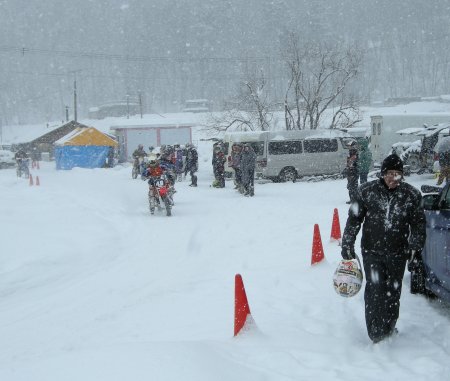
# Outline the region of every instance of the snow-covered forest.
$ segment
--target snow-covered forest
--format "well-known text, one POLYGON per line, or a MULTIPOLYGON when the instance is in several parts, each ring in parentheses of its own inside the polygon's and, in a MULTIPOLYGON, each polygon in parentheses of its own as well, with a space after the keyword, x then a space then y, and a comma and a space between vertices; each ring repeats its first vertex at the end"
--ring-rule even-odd
POLYGON ((272 104, 282 104, 291 78, 286 61, 287 43, 291 35, 297 36, 300 44, 322 43, 332 45, 342 43, 358 49, 363 54, 358 77, 352 84, 352 91, 361 102, 367 104, 393 97, 427 97, 448 93, 450 3, 446 0, 364 0, 360 1, 298 0, 177 0, 173 1, 115 0, 64 2, 53 0, 0 0, 0 32, 2 36, 0 47, 0 118, 3 125, 43 122, 65 119, 67 110, 73 120, 73 93, 76 80, 79 116, 86 118, 89 108, 111 101, 142 101, 145 113, 181 111, 186 99, 203 98, 212 101, 215 110, 223 110, 232 105, 241 84, 256 72, 264 75, 268 96, 272 104))

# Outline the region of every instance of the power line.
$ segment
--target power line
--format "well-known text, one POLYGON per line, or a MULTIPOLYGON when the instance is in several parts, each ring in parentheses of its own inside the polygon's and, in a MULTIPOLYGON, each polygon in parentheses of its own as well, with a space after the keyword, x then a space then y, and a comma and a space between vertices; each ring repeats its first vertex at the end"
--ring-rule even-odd
POLYGON ((113 54, 89 52, 83 52, 60 50, 43 49, 12 46, 0 46, 0 52, 9 52, 18 53, 23 56, 30 54, 63 56, 74 58, 74 57, 95 59, 102 60, 111 60, 139 62, 166 62, 170 61, 179 62, 200 62, 204 61, 221 62, 239 62, 244 63, 249 61, 256 62, 260 61, 263 62, 272 59, 268 56, 252 57, 163 57, 141 56, 117 54, 113 54))

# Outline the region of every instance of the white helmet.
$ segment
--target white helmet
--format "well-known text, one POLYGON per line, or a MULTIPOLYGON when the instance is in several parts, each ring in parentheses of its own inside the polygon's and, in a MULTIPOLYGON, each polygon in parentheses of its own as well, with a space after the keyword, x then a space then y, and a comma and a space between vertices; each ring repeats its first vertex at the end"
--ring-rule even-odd
POLYGON ((362 285, 363 277, 360 264, 356 258, 352 260, 341 260, 338 265, 335 271, 333 278, 333 285, 336 292, 340 295, 344 297, 351 297, 357 294, 360 290, 362 285))

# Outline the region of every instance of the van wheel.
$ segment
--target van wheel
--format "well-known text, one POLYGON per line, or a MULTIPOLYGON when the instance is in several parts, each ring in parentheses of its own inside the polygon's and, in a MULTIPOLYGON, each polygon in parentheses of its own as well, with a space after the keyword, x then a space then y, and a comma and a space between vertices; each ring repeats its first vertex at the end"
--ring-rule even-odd
POLYGON ((279 180, 282 182, 286 182, 290 181, 295 182, 297 178, 297 173, 295 169, 291 167, 288 167, 283 169, 279 176, 279 180))

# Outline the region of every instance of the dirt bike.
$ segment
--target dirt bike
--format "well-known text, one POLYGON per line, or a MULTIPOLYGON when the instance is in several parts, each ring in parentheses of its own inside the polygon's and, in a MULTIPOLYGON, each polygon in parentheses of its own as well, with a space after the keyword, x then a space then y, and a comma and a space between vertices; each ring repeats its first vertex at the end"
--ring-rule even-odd
POLYGON ((135 179, 143 172, 144 161, 145 162, 143 157, 139 157, 134 159, 132 170, 132 178, 135 179))
POLYGON ((148 181, 149 185, 149 189, 148 196, 150 213, 153 215, 155 211, 155 209, 162 210, 161 202, 163 203, 166 210, 166 215, 171 217, 171 210, 173 205, 172 196, 172 188, 166 176, 162 175, 161 177, 155 178, 150 178, 148 181))
POLYGON ((27 159, 21 159, 19 158, 15 161, 17 162, 17 166, 16 171, 17 177, 22 177, 29 178, 30 173, 29 170, 29 160, 27 159))

